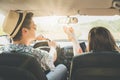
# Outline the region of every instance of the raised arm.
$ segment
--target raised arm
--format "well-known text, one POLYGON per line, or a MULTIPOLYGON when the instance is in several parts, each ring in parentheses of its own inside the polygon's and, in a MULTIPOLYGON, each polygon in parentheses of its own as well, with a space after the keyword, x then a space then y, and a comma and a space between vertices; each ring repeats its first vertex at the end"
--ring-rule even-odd
POLYGON ((76 55, 80 55, 78 54, 82 53, 82 50, 80 46, 78 41, 74 32, 74 29, 71 27, 64 27, 63 29, 66 34, 67 35, 69 40, 73 43, 73 48, 74 56, 76 55))

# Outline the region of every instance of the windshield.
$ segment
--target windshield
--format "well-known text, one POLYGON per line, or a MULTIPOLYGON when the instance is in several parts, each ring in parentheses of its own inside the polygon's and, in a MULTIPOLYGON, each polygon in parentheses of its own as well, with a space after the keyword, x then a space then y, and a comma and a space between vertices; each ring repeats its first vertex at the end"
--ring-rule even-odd
POLYGON ((88 36, 88 33, 91 28, 97 26, 103 26, 110 30, 112 34, 116 40, 120 40, 120 16, 76 16, 78 19, 78 23, 74 24, 66 24, 63 22, 60 23, 59 20, 61 17, 57 17, 57 16, 52 17, 48 16, 50 17, 35 17, 34 19, 38 27, 38 33, 40 33, 49 38, 55 40, 66 40, 67 38, 64 32, 63 31, 63 27, 66 26, 72 26, 74 29, 78 39, 81 40, 87 40, 88 36))
MULTIPOLYGON (((74 24, 66 24, 65 20, 66 16, 54 16, 38 17, 34 17, 33 19, 35 22, 37 26, 37 33, 38 35, 41 34, 46 37, 52 40, 59 40, 59 41, 63 40, 67 40, 67 36, 66 35, 63 31, 63 27, 66 26, 72 26, 74 28, 75 32, 76 35, 79 40, 87 40, 88 36, 88 33, 91 28, 97 26, 103 26, 110 30, 116 41, 117 39, 117 41, 120 40, 120 16, 84 16, 76 15, 74 16, 78 18, 78 23, 74 24), (63 19, 63 21, 59 21, 61 20, 63 19)), ((0 33, 1 35, 5 35, 5 34, 2 30, 2 25, 4 18, 4 16, 2 15, 0 15, 1 20, 0 25, 0 33)))

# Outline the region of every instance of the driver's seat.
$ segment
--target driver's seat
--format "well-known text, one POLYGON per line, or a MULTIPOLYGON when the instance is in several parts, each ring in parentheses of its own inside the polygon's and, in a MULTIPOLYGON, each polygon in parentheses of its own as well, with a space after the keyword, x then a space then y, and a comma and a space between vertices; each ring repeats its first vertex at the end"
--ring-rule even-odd
POLYGON ((45 73, 43 72, 41 67, 39 63, 38 62, 34 57, 23 54, 22 54, 15 52, 5 52, 1 54, 0 55, 0 80, 47 80, 45 73))

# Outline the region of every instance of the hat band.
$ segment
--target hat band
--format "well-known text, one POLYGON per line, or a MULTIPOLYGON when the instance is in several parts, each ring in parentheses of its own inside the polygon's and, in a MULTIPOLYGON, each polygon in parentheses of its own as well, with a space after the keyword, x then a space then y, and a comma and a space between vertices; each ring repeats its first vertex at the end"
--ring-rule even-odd
MULTIPOLYGON (((23 16, 23 13, 19 13, 19 18, 16 26, 13 31, 10 35, 10 36, 13 35, 13 34, 19 25, 22 20, 23 16)), ((20 25, 20 27, 21 27, 21 26, 20 25)))

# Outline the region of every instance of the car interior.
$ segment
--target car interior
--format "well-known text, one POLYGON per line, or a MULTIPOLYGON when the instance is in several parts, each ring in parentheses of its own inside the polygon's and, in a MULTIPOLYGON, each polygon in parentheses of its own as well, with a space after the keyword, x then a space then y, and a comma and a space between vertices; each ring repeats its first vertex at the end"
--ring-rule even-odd
MULTIPOLYGON (((86 73, 85 75, 79 75, 85 77, 87 79, 81 78, 82 79, 79 78, 77 79, 78 75, 76 78, 72 78, 75 76, 71 76, 78 72, 75 69, 78 67, 80 67, 76 62, 75 65, 77 65, 77 67, 76 68, 72 70, 71 69, 71 64, 73 68, 74 64, 74 60, 75 60, 73 54, 73 48, 72 44, 68 39, 66 35, 63 30, 63 27, 66 26, 74 28, 76 36, 79 42, 80 47, 81 47, 83 52, 86 53, 87 45, 88 33, 91 28, 95 26, 104 26, 110 30, 114 37, 116 42, 117 46, 120 47, 120 0, 34 0, 36 1, 28 0, 0 0, 0 19, 1 17, 0 26, 0 47, 12 43, 12 41, 2 30, 2 25, 5 17, 10 10, 25 10, 29 12, 29 11, 34 13, 34 18, 33 18, 37 27, 37 35, 39 35, 41 34, 47 38, 51 40, 56 41, 57 45, 57 49, 56 47, 57 53, 57 60, 55 61, 55 65, 62 64, 66 65, 68 69, 68 73, 67 77, 70 77, 70 80, 87 80, 90 79, 90 76, 88 72, 87 77, 86 77, 86 73), (73 74, 71 73, 73 70, 73 74)), ((39 48, 45 50, 49 52, 50 49, 47 41, 35 41, 31 43, 31 46, 34 48, 39 48)), ((113 72, 115 72, 115 74, 106 75, 105 77, 108 76, 110 77, 109 79, 103 79, 104 80, 115 80, 120 79, 119 74, 117 75, 116 73, 119 72, 119 68, 118 70, 113 70, 113 72), (112 77, 109 76, 114 75, 113 78, 115 79, 110 79, 112 77)), ((88 60, 95 63, 100 63, 96 61, 97 62, 92 61, 93 57, 91 57, 85 62, 88 63, 90 62, 88 60)), ((118 60, 120 61, 117 57, 115 61, 117 63, 112 65, 116 65, 115 69, 120 67, 116 61, 118 60)), ((86 66, 85 70, 83 69, 84 70, 81 69, 82 72, 89 70, 86 66)), ((102 78, 98 78, 100 79, 96 78, 92 78, 92 80, 97 80, 102 79, 102 78)), ((111 68, 113 68, 111 64, 110 66, 108 63, 110 69, 107 70, 112 70, 111 68)), ((107 73, 108 74, 108 72, 107 71, 102 74, 102 75, 107 73)), ((96 73, 96 75, 99 76, 99 74, 96 73)), ((90 66, 93 67, 92 63, 90 66)), ((116 55, 111 55, 115 57, 116 55)), ((120 56, 119 53, 117 56, 120 56)), ((110 60, 111 62, 111 58, 110 56, 110 60)), ((85 58, 87 57, 86 55, 85 58)), ((85 63, 81 64, 82 65, 85 63)))

